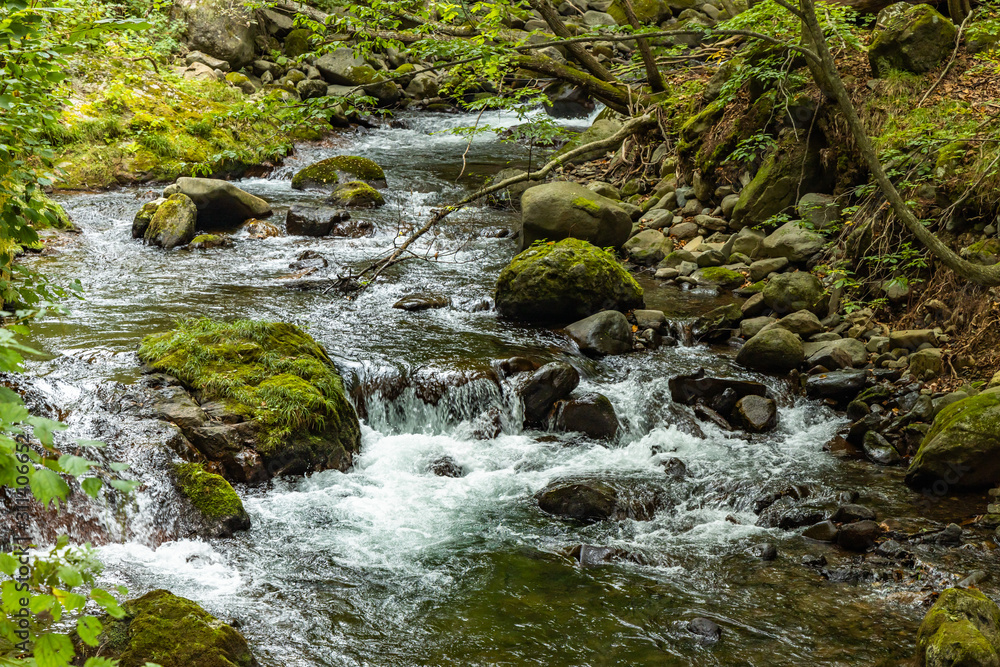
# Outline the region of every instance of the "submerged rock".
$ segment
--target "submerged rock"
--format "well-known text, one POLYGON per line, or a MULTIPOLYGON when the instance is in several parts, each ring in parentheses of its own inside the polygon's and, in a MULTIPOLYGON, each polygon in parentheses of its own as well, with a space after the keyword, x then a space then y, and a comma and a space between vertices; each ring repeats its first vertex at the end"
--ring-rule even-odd
POLYGON ((181 177, 173 184, 164 189, 164 196, 169 196, 180 193, 190 198, 197 207, 199 226, 205 229, 215 229, 233 227, 249 219, 265 218, 273 214, 270 205, 262 199, 244 191, 227 181, 217 179, 181 177))
POLYGON ((631 217, 614 201, 576 183, 561 181, 535 186, 525 191, 521 198, 521 249, 525 250, 538 240, 557 241, 567 238, 581 239, 601 248, 610 247, 619 247, 627 241, 632 227, 631 217))
POLYGON ((175 486, 184 498, 190 503, 194 510, 191 522, 194 526, 197 535, 210 538, 229 537, 236 531, 251 529, 251 522, 240 498, 230 484, 223 477, 207 471, 201 463, 182 463, 173 466, 172 473, 175 486))
POLYGON ((495 298, 497 310, 504 318, 539 323, 574 321, 604 310, 626 311, 643 306, 642 288, 614 257, 585 241, 574 239, 565 239, 556 243, 535 246, 517 255, 499 276, 495 298))
POLYGON ((359 181, 374 187, 386 187, 385 173, 380 166, 371 159, 357 156, 335 156, 310 165, 297 172, 292 178, 292 187, 299 190, 306 189, 324 189, 328 186, 337 184, 342 181, 359 181))
POLYGON ((143 237, 148 244, 170 249, 188 244, 194 237, 197 221, 197 208, 190 198, 183 194, 174 194, 158 207, 145 230, 143 237))
POLYGON ((360 445, 360 424, 345 394, 341 379, 327 353, 309 336, 291 324, 241 320, 228 323, 203 319, 183 321, 174 330, 144 338, 138 352, 139 358, 154 370, 174 376, 203 403, 217 402, 225 419, 211 419, 197 403, 175 396, 159 408, 164 417, 175 423, 206 459, 218 462, 225 476, 232 481, 257 483, 275 476, 327 469, 348 470, 360 445))
POLYGON ((137 599, 127 601, 123 606, 126 615, 122 619, 105 618, 99 648, 82 647, 83 657, 96 655, 99 650, 101 656, 119 660, 121 667, 140 667, 152 663, 165 667, 257 667, 258 663, 241 633, 210 614, 196 603, 161 589, 152 591, 137 599))
POLYGON ((997 667, 1000 663, 1000 607, 980 591, 952 588, 943 591, 922 622, 917 635, 917 664, 928 667, 956 667, 960 666, 997 667))
POLYGON ((627 493, 618 485, 595 479, 559 479, 552 482, 535 495, 540 509, 559 518, 581 521, 587 523, 611 519, 624 519, 629 518, 642 521, 651 519, 660 503, 659 495, 646 489, 631 488, 627 493))

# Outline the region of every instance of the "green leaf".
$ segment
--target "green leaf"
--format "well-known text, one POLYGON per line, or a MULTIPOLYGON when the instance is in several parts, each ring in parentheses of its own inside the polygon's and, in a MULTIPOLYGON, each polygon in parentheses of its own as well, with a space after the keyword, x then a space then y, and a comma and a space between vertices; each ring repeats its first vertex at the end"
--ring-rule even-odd
POLYGON ((141 482, 130 480, 121 480, 115 479, 108 482, 114 488, 126 493, 130 493, 140 486, 141 482))
POLYGON ((90 616, 82 616, 77 623, 77 632, 81 640, 88 645, 94 647, 98 645, 98 638, 102 630, 102 625, 97 618, 90 616))
POLYGON ((38 667, 66 667, 75 655, 71 640, 65 635, 53 633, 45 633, 36 640, 34 648, 34 657, 38 667))
POLYGON ((84 663, 84 667, 117 667, 118 663, 115 661, 102 657, 93 657, 95 658, 90 658, 84 663))
POLYGON ((130 465, 126 463, 120 462, 112 462, 107 465, 110 469, 116 472, 120 472, 129 469, 130 465))
POLYGON ((125 614, 114 597, 108 592, 98 588, 93 588, 90 593, 91 599, 115 618, 122 618, 125 614))
POLYGON ((14 574, 19 566, 19 560, 8 554, 4 553, 0 553, 0 572, 11 577, 14 574))
POLYGON ((51 501, 56 501, 65 499, 69 492, 69 487, 65 481, 56 473, 46 468, 36 469, 30 477, 30 486, 32 493, 43 505, 47 507, 51 501))
POLYGON ((71 588, 83 585, 83 577, 79 570, 71 566, 65 565, 58 568, 58 575, 61 581, 71 588))
POLYGON ((106 445, 103 441, 83 439, 77 439, 76 442, 79 446, 84 447, 104 448, 106 445))
POLYGON ((82 457, 67 454, 62 456, 57 460, 62 471, 74 477, 78 477, 95 465, 95 462, 89 460, 82 457))
POLYGON ((98 496, 104 482, 100 478, 92 477, 82 480, 81 485, 84 492, 89 496, 96 499, 98 496))
POLYGON ((56 597, 49 595, 36 595, 31 598, 29 605, 30 613, 37 614, 52 608, 56 601, 56 597))
POLYGON ((87 598, 81 595, 59 589, 53 589, 53 593, 67 611, 75 611, 83 608, 87 602, 87 598))

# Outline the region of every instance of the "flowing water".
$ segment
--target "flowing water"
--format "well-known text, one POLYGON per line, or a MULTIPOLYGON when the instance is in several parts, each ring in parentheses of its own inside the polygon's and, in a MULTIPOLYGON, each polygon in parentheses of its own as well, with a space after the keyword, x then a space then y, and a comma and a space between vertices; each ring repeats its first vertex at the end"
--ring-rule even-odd
MULTIPOLYGON (((388 173, 387 207, 355 216, 376 223, 375 235, 359 239, 282 237, 259 240, 239 236, 233 249, 161 252, 130 239, 131 219, 152 190, 133 189, 63 198, 81 231, 33 262, 50 275, 81 278, 88 292, 68 316, 37 323, 32 337, 50 356, 32 363, 33 388, 67 420, 74 436, 105 439, 145 485, 127 508, 98 515, 107 582, 126 584, 134 595, 159 587, 193 599, 221 618, 237 622, 265 666, 401 665, 892 664, 911 655, 915 628, 923 612, 906 594, 920 583, 836 584, 800 563, 804 555, 821 553, 844 566, 858 559, 782 531, 755 527, 754 498, 792 483, 810 485, 820 497, 851 489, 883 514, 913 516, 915 498, 902 487, 899 472, 837 461, 820 449, 844 422, 827 408, 795 397, 782 400, 779 429, 763 437, 725 432, 703 425, 704 435, 693 435, 685 409, 671 404, 667 379, 703 366, 714 374, 762 379, 780 395, 788 395, 781 381, 749 375, 735 367, 726 351, 684 346, 597 361, 585 359, 557 332, 506 324, 487 307, 498 271, 515 253, 514 243, 494 233, 513 224, 512 214, 474 206, 452 217, 439 237, 440 262, 409 261, 356 299, 284 287, 298 255, 307 249, 325 256, 331 277, 355 269, 390 246, 402 223, 424 220, 434 206, 453 201, 490 173, 528 159, 525 149, 481 139, 467 152, 465 174, 458 180, 465 141, 441 130, 474 122, 470 116, 404 115, 406 126, 344 134, 323 147, 305 147, 270 179, 247 179, 239 185, 273 203, 279 226, 288 205, 318 198, 289 188, 293 170, 328 155, 355 154, 374 158, 388 173), (265 318, 300 323, 332 353, 364 417, 362 451, 350 473, 330 471, 240 492, 253 522, 251 531, 215 541, 169 539, 175 499, 164 478, 166 428, 113 408, 140 374, 134 351, 140 339, 189 316, 265 318), (518 406, 495 380, 494 363, 513 355, 568 361, 581 369, 583 387, 609 396, 625 428, 613 445, 522 430, 514 425, 518 406), (539 511, 532 495, 555 478, 585 473, 665 488, 669 502, 650 522, 624 521, 582 526, 559 522, 539 511), (565 553, 580 543, 622 548, 630 560, 584 568, 565 553), (415 293, 443 294, 453 300, 450 308, 413 313, 391 308, 396 299, 415 293), (696 615, 713 619, 725 628, 722 642, 702 646, 685 626, 696 615), (476 437, 477 419, 493 407, 509 416, 499 437, 476 437), (433 476, 427 465, 444 454, 456 460, 467 474, 456 479, 433 476), (764 563, 747 550, 763 541, 777 544, 780 558, 764 563), (681 458, 689 474, 678 481, 664 476, 663 460, 681 458)), ((659 288, 647 281, 647 303, 680 322, 719 303, 716 295, 659 288)))

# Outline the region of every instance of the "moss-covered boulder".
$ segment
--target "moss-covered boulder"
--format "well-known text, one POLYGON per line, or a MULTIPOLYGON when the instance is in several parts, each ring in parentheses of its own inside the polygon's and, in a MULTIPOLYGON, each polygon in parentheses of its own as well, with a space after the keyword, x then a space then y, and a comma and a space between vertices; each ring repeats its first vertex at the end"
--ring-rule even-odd
POLYGON ((1000 386, 954 403, 939 413, 923 440, 909 467, 906 477, 907 484, 916 489, 941 486, 948 491, 986 488, 1000 483, 1000 386))
MULTIPOLYGON (((651 24, 657 24, 671 17, 671 5, 680 9, 695 6, 694 0, 673 0, 669 2, 665 0, 634 0, 632 4, 637 18, 641 23, 651 24)), ((614 0, 607 11, 619 25, 630 25, 626 15, 623 0, 614 0)))
POLYGON ((355 180, 338 185, 334 189, 329 200, 335 205, 351 208, 372 207, 379 207, 385 204, 383 196, 374 188, 364 182, 355 180))
POLYGON ((917 664, 924 667, 1000 667, 1000 607, 980 591, 953 588, 943 591, 924 619, 918 631, 917 642, 917 664))
POLYGON ((165 198, 160 198, 144 204, 136 214, 133 220, 131 231, 132 238, 139 239, 143 238, 148 227, 160 205, 167 201, 165 198))
POLYGON ((763 290, 763 297, 765 304, 779 315, 783 315, 803 310, 815 312, 821 304, 824 294, 824 287, 817 277, 806 271, 797 271, 776 275, 768 281, 763 290))
POLYGON ((191 49, 201 51, 213 57, 227 61, 234 71, 253 61, 256 49, 255 39, 257 27, 248 10, 242 6, 233 6, 222 0, 178 0, 175 4, 176 17, 184 21, 186 25, 184 33, 187 44, 191 49))
POLYGON ((309 40, 312 35, 312 31, 307 28, 292 29, 285 38, 284 43, 284 54, 290 58, 297 58, 310 50, 309 40))
POLYGON ((819 146, 815 140, 806 142, 794 133, 788 132, 782 136, 777 147, 766 159, 750 183, 740 191, 738 200, 733 210, 731 225, 737 229, 762 224, 777 214, 794 207, 800 195, 821 189, 824 184, 820 161, 819 146))
POLYGON ((148 244, 168 249, 186 245, 194 238, 197 220, 197 209, 193 201, 184 194, 173 194, 167 200, 157 207, 144 232, 143 237, 148 244))
POLYGON ((737 355, 736 362, 745 367, 762 372, 773 373, 786 373, 798 367, 804 360, 804 350, 802 340, 796 335, 780 327, 775 327, 762 330, 746 342, 737 355))
POLYGON ((539 185, 526 190, 520 199, 522 210, 520 232, 521 251, 538 241, 558 241, 570 237, 584 240, 599 247, 619 247, 628 240, 632 225, 631 216, 614 201, 598 194, 579 184, 565 181, 539 185))
POLYGON ((572 238, 533 246, 516 256, 500 273, 495 295, 496 307, 502 317, 529 322, 572 322, 604 310, 626 311, 643 307, 643 291, 635 280, 612 255, 582 240, 572 238))
POLYGON ((200 234, 191 241, 188 247, 193 250, 204 250, 228 247, 234 244, 230 237, 211 234, 200 234))
POLYGON ((399 101, 401 94, 399 87, 393 82, 388 80, 385 74, 376 70, 364 60, 355 56, 352 48, 339 48, 316 59, 315 65, 328 84, 355 87, 361 86, 367 95, 374 96, 382 106, 394 104, 399 101))
POLYGON ((357 416, 344 391, 342 380, 327 353, 308 335, 292 324, 243 320, 229 322, 203 319, 182 321, 173 330, 144 338, 137 354, 151 369, 177 377, 207 413, 175 421, 195 447, 209 460, 218 461, 226 478, 256 483, 282 474, 297 474, 326 469, 348 470, 360 445, 360 428, 357 416))
MULTIPOLYGON (((229 625, 217 619, 196 603, 161 589, 152 591, 124 604, 125 616, 121 619, 108 619, 104 621, 105 631, 100 640, 100 656, 120 660, 119 667, 144 667, 148 662, 164 667, 257 667, 257 663, 244 636, 229 625)), ((96 653, 97 649, 84 648, 84 658, 96 653)))
POLYGON ((876 77, 885 77, 892 69, 918 73, 930 71, 951 54, 955 44, 956 29, 953 23, 928 4, 911 4, 907 2, 898 2, 883 9, 878 16, 875 30, 868 54, 872 70, 876 77))
POLYGON ((328 186, 337 184, 343 181, 360 181, 375 187, 386 187, 385 173, 382 168, 371 159, 357 156, 335 156, 313 164, 300 170, 293 176, 292 185, 293 189, 324 189, 328 186))
POLYGON ((175 487, 192 508, 187 520, 188 526, 196 535, 206 537, 230 537, 235 531, 248 530, 251 526, 250 519, 244 508, 242 501, 229 482, 219 475, 209 472, 201 463, 182 463, 174 465, 172 470, 175 487))

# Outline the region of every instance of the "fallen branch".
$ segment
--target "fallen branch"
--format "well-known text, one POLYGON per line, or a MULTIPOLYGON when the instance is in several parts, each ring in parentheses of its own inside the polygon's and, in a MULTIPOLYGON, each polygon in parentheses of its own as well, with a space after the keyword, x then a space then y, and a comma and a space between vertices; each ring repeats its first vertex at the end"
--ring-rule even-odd
POLYGON ((425 224, 414 232, 388 256, 373 263, 365 269, 356 277, 359 281, 367 275, 371 275, 361 288, 374 283, 385 270, 401 261, 412 244, 432 229, 447 216, 462 209, 471 203, 489 195, 526 180, 539 180, 544 178, 553 170, 577 157, 602 149, 607 150, 615 146, 621 141, 645 127, 655 123, 654 114, 647 114, 627 122, 618 132, 609 137, 582 145, 552 160, 535 172, 526 172, 485 187, 469 195, 455 203, 438 210, 425 224))

